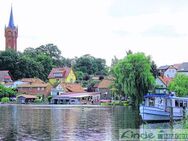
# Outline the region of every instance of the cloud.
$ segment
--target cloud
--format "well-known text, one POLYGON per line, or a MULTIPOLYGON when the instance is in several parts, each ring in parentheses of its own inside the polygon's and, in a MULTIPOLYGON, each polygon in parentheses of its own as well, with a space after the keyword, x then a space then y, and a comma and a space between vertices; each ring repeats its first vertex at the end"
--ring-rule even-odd
POLYGON ((157 36, 172 37, 177 37, 188 36, 185 34, 177 33, 175 29, 175 27, 166 25, 156 25, 151 28, 142 33, 143 36, 151 36, 149 37, 153 36, 157 36))
MULTIPOLYGON (((21 0, 13 0, 13 1, 14 20, 19 29, 18 46, 19 51, 23 51, 27 47, 37 47, 43 44, 50 43, 54 43, 61 49, 63 56, 69 58, 86 54, 90 54, 94 56, 106 59, 109 65, 114 55, 122 59, 125 55, 127 50, 131 49, 134 52, 144 52, 148 55, 151 55, 153 59, 158 65, 178 63, 187 61, 188 43, 188 22, 187 18, 188 12, 188 1, 184 0, 180 1, 174 0, 142 0, 144 1, 136 0, 78 0, 48 0, 50 1, 42 0, 23 1, 21 0)), ((0 40, 1 50, 4 50, 4 25, 8 23, 11 2, 12 0, 5 1, 0 1, 0 18, 1 16, 0 24, 1 28, 0 29, 0 40)))

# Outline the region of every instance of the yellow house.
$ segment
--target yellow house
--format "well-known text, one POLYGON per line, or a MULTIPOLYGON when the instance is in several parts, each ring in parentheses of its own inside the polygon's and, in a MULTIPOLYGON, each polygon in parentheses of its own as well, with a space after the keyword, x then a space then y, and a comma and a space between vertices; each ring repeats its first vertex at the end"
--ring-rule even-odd
POLYGON ((73 72, 72 68, 64 67, 62 68, 53 68, 48 76, 48 77, 50 84, 54 85, 58 84, 62 82, 69 83, 74 83, 76 81, 76 77, 74 72, 73 72))

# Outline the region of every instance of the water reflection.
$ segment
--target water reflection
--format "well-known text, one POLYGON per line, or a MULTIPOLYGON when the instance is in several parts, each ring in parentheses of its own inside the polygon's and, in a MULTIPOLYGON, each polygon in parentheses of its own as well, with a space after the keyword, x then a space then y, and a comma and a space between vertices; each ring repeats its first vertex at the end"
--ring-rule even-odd
POLYGON ((138 123, 135 115, 136 113, 132 108, 128 107, 108 107, 104 108, 100 107, 73 107, 48 105, 44 106, 18 105, 9 105, 5 106, 0 106, 0 124, 1 122, 0 131, 0 140, 10 141, 13 140, 25 141, 30 140, 36 141, 49 140, 72 141, 110 141, 110 140, 114 141, 118 140, 119 136, 119 129, 133 128, 137 128, 141 127, 138 123))

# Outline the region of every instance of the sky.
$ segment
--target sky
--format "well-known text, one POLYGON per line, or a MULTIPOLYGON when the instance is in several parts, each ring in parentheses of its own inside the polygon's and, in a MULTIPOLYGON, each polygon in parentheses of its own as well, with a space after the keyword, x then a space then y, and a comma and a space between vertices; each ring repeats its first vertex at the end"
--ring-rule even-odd
POLYGON ((22 52, 26 47, 33 47, 35 48, 45 44, 52 43, 58 46, 61 51, 63 56, 67 58, 79 57, 85 54, 90 54, 95 57, 106 59, 108 65, 111 65, 111 59, 115 56, 120 59, 126 55, 126 51, 131 50, 134 52, 143 52, 147 55, 150 55, 158 66, 169 64, 168 65, 185 62, 188 62, 188 0, 0 0, 0 50, 4 50, 5 48, 4 27, 8 25, 11 3, 13 8, 14 22, 18 27, 18 50, 22 52))

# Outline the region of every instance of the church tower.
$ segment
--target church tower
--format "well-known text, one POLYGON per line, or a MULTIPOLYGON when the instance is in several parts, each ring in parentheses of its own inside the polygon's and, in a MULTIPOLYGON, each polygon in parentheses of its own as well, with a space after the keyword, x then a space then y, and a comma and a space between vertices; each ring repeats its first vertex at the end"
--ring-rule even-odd
POLYGON ((8 27, 5 26, 5 50, 10 49, 17 51, 17 41, 18 33, 18 29, 14 24, 13 14, 12 7, 11 8, 11 9, 9 21, 8 27))

